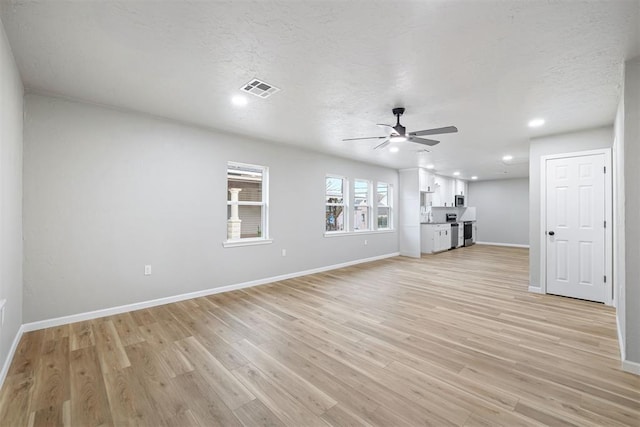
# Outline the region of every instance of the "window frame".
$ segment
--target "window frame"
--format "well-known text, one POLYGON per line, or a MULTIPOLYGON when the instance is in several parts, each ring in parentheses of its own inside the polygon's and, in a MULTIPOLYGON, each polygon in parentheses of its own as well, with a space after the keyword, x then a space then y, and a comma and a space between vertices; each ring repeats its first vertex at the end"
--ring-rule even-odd
POLYGON ((325 219, 325 224, 324 231, 325 235, 341 235, 349 232, 350 223, 349 218, 350 207, 349 190, 349 179, 345 176, 334 174, 325 174, 324 193, 324 203, 325 207, 324 211, 325 219), (344 225, 343 230, 332 230, 330 231, 326 229, 326 208, 330 206, 343 206, 343 211, 344 225), (327 202, 327 198, 326 183, 328 178, 338 179, 342 180, 342 203, 331 203, 327 202))
POLYGON ((227 208, 232 205, 243 206, 261 206, 260 232, 261 236, 257 237, 248 237, 236 239, 229 239, 228 234, 223 243, 223 247, 231 247, 267 244, 272 243, 269 232, 269 167, 267 166, 231 161, 227 161, 226 166, 226 182, 227 208), (229 172, 232 168, 251 170, 258 170, 262 173, 261 187, 262 201, 240 201, 234 202, 230 200, 229 189, 229 172))
POLYGON ((376 219, 375 224, 376 230, 385 231, 389 231, 394 229, 393 224, 393 185, 383 181, 377 181, 375 188, 376 200, 378 199, 378 186, 382 184, 386 185, 387 191, 387 205, 381 205, 379 201, 376 201, 375 214, 376 219), (379 228, 378 223, 380 214, 379 213, 379 207, 384 207, 388 209, 389 214, 388 215, 387 222, 388 226, 384 228, 379 228))
POLYGON ((372 202, 372 181, 365 179, 355 178, 353 181, 353 204, 352 202, 353 209, 351 213, 353 216, 353 227, 352 231, 355 233, 361 233, 366 232, 375 231, 372 222, 372 213, 373 209, 372 202), (364 205, 367 209, 367 214, 366 223, 368 224, 368 228, 364 229, 355 229, 356 221, 355 217, 358 212, 358 207, 362 206, 356 203, 356 183, 361 182, 366 183, 367 193, 366 201, 368 202, 364 205))

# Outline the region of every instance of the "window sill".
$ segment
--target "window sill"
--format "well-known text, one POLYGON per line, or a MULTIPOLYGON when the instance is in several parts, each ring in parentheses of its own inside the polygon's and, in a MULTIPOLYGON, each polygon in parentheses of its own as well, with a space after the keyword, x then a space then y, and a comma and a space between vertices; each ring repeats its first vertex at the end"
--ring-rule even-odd
POLYGON ((386 229, 384 230, 365 230, 361 231, 339 232, 325 232, 324 237, 335 237, 350 236, 359 235, 378 234, 393 233, 397 230, 393 229, 386 229))
POLYGON ((223 247, 227 248, 232 247, 251 246, 271 244, 274 241, 271 239, 244 239, 240 240, 229 240, 222 242, 223 247))

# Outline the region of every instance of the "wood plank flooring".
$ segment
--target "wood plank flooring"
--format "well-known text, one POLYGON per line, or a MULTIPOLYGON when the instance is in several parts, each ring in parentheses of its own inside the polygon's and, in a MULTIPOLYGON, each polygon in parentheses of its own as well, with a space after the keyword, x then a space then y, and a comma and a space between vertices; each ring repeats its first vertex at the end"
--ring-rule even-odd
POLYGON ((528 293, 528 250, 478 245, 416 259, 399 257, 256 287, 29 333, 22 338, 0 396, 0 426, 64 425, 77 426, 112 425, 187 426, 328 426, 473 425, 640 426, 640 377, 621 372, 613 308, 590 302, 528 293))

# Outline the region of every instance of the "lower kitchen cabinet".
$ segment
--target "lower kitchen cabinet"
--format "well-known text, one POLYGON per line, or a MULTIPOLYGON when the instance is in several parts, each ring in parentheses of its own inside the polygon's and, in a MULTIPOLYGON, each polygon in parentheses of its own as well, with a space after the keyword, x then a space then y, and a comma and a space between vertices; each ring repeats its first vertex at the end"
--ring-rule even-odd
POLYGON ((433 253, 447 250, 451 248, 451 224, 421 224, 421 253, 433 253))

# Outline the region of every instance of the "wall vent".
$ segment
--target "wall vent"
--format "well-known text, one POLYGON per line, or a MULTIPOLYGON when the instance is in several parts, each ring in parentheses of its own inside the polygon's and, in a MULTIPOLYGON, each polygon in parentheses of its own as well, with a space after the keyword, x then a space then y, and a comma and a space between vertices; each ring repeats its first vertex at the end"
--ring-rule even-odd
POLYGON ((253 79, 250 81, 241 88, 242 91, 252 94, 261 98, 266 98, 279 91, 280 89, 274 86, 257 79, 253 79))

